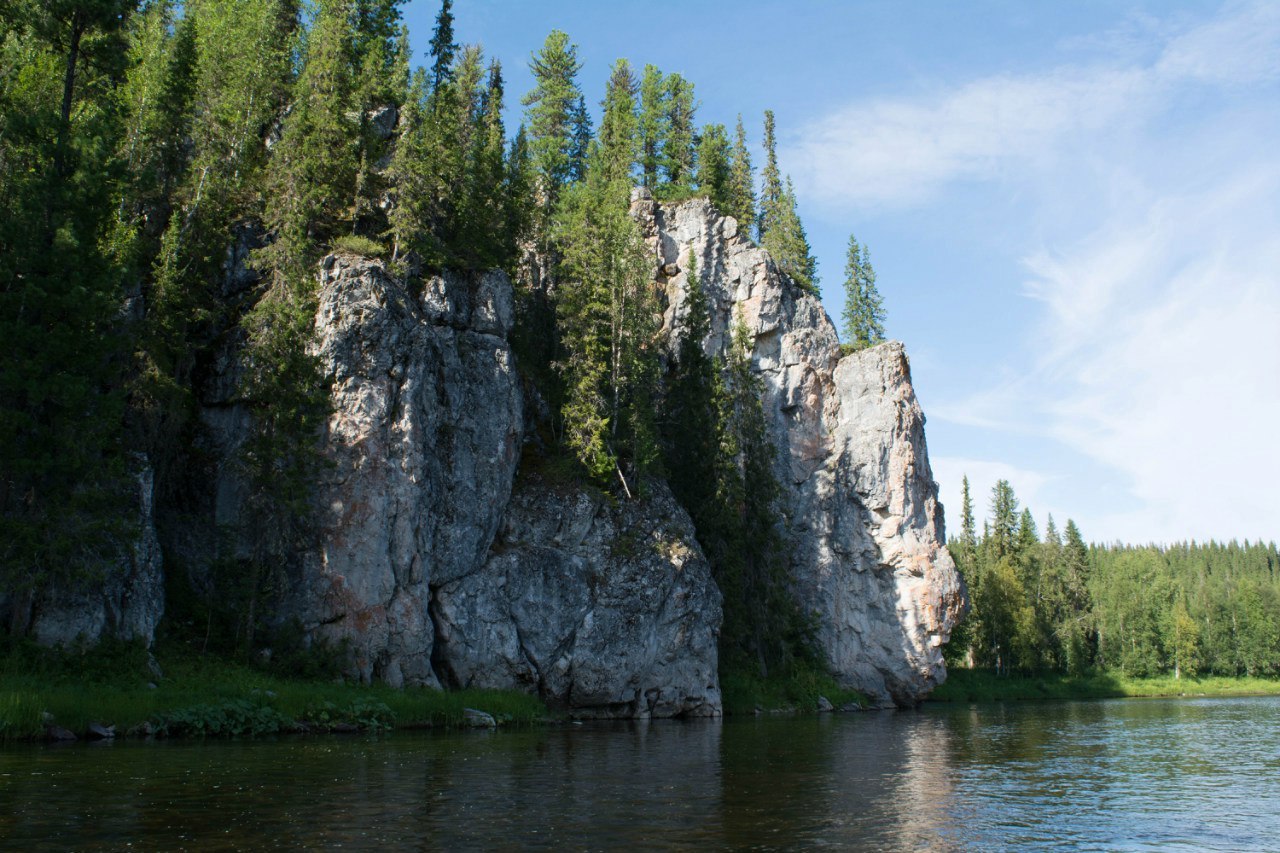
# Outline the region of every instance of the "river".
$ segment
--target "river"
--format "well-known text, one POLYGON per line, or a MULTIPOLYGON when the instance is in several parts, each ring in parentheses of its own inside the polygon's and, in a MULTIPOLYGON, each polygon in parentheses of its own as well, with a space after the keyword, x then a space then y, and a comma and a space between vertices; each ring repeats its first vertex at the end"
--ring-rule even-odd
POLYGON ((284 738, 272 741, 178 742, 6 746, 0 750, 0 847, 23 850, 404 849, 832 848, 875 850, 1125 849, 1248 850, 1280 849, 1280 699, 1272 697, 925 706, 915 711, 704 721, 566 725, 530 730, 284 738))

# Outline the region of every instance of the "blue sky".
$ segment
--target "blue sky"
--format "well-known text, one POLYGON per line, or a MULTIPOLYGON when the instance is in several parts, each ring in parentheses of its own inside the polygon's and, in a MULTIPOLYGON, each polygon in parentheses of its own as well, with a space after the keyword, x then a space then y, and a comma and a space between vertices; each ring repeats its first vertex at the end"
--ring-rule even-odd
MULTIPOLYGON (((1089 540, 1280 539, 1280 94, 1280 2, 948 2, 511 2, 456 0, 456 35, 503 62, 513 127, 520 118, 519 97, 531 87, 527 60, 552 28, 564 29, 580 47, 583 87, 593 105, 601 99, 608 65, 619 56, 681 73, 696 83, 700 122, 731 123, 742 112, 757 155, 763 110, 777 114, 781 166, 794 177, 829 313, 839 317, 845 245, 850 232, 869 247, 888 310, 887 332, 907 345, 950 530, 956 531, 961 475, 968 473, 982 515, 994 480, 1004 476, 1038 518, 1075 519, 1089 540)), ((426 48, 438 3, 412 0, 405 11, 418 58, 426 48)))

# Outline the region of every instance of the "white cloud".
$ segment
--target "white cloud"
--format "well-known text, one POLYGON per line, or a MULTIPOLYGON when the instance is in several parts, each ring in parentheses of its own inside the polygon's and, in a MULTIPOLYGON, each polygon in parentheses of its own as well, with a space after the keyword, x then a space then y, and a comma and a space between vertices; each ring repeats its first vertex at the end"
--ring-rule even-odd
MULTIPOLYGON (((980 518, 995 479, 1006 478, 1039 518, 1058 500, 1091 539, 1280 538, 1280 271, 1280 98, 1280 3, 1229 5, 1217 18, 1160 38, 1148 61, 1063 67, 1024 77, 991 77, 910 99, 857 103, 804 129, 787 155, 807 193, 831 210, 873 203, 892 207, 936 201, 937 191, 952 182, 1005 180, 1015 183, 1041 230, 1026 223, 1027 207, 981 212, 1023 245, 1010 247, 1029 275, 1023 294, 1039 303, 1040 319, 1010 341, 1012 369, 932 404, 930 417, 1001 432, 1046 448, 1036 471, 958 454, 933 461, 953 533, 959 518, 961 474, 968 472, 980 518), (1094 500, 1100 469, 1126 495, 1094 500), (1073 471, 1066 459, 1084 456, 1098 469, 1073 471)), ((975 377, 998 375, 976 365, 975 377)))
POLYGON ((1243 85, 1280 76, 1280 3, 1257 3, 1230 8, 1224 16, 1166 39, 1156 59, 1147 64, 1068 66, 1037 75, 986 77, 954 88, 905 99, 874 99, 852 103, 801 128, 782 156, 804 197, 829 208, 841 209, 859 205, 910 205, 922 202, 947 183, 959 180, 990 179, 1051 162, 1085 135, 1105 130, 1113 134, 1165 107, 1171 91, 1191 83, 1243 85))

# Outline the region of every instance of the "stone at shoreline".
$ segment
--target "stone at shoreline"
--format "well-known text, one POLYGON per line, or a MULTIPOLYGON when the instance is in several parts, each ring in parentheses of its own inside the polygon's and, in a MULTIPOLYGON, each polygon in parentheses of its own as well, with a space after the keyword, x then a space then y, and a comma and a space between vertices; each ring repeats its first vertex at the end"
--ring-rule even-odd
POLYGON ((487 712, 481 710, 469 708, 464 708, 464 721, 467 726, 475 728, 497 728, 497 722, 495 718, 487 712))
POLYGON ((819 696, 817 702, 817 709, 819 712, 826 713, 833 712, 835 709, 831 702, 824 696, 819 696))
POLYGON ((114 739, 116 735, 115 725, 105 725, 98 722, 90 722, 87 727, 86 732, 86 737, 91 740, 101 740, 114 739))
POLYGON ((78 736, 74 733, 67 729, 57 725, 48 725, 46 728, 46 740, 53 742, 70 742, 78 740, 78 736))

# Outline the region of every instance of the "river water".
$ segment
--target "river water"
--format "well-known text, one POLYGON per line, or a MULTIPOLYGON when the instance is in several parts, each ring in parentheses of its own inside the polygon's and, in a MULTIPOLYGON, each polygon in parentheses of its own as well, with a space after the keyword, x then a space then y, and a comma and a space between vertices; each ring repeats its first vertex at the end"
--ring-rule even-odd
POLYGON ((286 738, 270 741, 79 744, 62 747, 25 745, 0 748, 0 848, 21 850, 388 849, 609 849, 628 848, 970 850, 1030 849, 1280 850, 1280 698, 1236 698, 927 706, 917 711, 707 721, 569 725, 517 731, 286 738))

